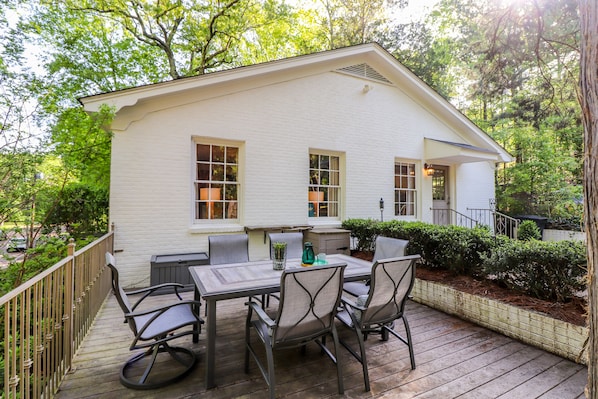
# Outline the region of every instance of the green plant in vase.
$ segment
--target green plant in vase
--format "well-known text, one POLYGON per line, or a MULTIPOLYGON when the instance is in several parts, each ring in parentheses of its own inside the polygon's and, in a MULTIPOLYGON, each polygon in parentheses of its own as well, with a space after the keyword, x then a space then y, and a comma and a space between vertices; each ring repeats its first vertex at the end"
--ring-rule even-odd
POLYGON ((287 242, 275 242, 272 244, 273 252, 273 270, 284 270, 286 266, 287 242))

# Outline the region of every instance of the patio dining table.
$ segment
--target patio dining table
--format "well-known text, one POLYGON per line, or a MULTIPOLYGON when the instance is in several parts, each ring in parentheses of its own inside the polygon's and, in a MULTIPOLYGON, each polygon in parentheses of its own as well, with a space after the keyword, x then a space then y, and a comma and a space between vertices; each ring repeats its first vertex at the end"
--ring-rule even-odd
MULTIPOLYGON (((216 305, 217 301, 272 293, 280 291, 280 279, 282 271, 273 270, 271 259, 240 263, 196 266, 188 268, 195 285, 195 300, 203 299, 206 303, 207 310, 206 331, 206 373, 205 384, 207 390, 216 386, 215 376, 216 358, 216 305)), ((346 264, 344 275, 345 281, 354 281, 369 278, 371 271, 371 262, 345 255, 335 254, 327 256, 326 260, 328 264, 346 264)), ((289 259, 286 268, 294 268, 301 267, 301 259, 289 259)), ((198 337, 196 333, 193 340, 198 343, 198 337)))

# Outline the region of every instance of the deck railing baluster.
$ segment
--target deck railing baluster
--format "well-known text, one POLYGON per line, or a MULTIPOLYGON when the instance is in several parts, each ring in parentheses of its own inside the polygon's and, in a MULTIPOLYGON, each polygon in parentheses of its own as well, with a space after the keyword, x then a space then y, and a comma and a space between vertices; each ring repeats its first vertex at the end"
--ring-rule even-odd
POLYGON ((99 310, 110 292, 110 275, 104 264, 104 253, 113 249, 113 232, 110 232, 75 253, 74 243, 69 244, 69 256, 0 298, 0 309, 4 347, 4 386, 0 387, 0 397, 5 399, 16 398, 50 398, 54 396, 66 373, 70 371, 73 357, 82 342, 99 310))

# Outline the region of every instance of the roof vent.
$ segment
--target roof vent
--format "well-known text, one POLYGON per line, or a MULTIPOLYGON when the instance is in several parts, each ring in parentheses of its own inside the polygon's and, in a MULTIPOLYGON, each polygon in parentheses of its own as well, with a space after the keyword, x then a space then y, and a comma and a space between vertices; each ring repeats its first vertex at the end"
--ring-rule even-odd
POLYGON ((381 74, 367 64, 364 63, 337 69, 337 71, 346 73, 361 77, 386 83, 391 84, 392 82, 387 79, 381 74))

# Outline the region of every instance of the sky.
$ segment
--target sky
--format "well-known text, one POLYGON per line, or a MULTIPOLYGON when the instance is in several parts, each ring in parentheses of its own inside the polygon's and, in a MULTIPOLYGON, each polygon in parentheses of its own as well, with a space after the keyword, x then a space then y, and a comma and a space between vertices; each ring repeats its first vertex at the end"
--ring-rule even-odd
POLYGON ((419 20, 424 14, 429 12, 435 4, 439 2, 439 0, 409 0, 408 5, 406 8, 400 10, 400 15, 397 16, 397 21, 402 22, 409 22, 415 20, 419 20))

